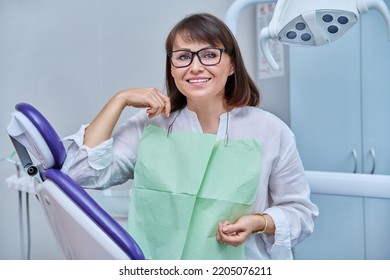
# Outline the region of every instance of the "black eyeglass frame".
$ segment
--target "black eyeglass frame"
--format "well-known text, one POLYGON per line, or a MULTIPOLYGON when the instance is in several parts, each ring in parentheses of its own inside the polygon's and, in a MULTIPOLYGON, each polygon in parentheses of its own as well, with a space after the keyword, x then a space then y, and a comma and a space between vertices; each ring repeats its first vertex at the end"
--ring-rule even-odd
POLYGON ((209 47, 205 47, 207 48, 203 48, 197 51, 192 51, 183 49, 172 51, 167 53, 167 55, 169 58, 172 66, 176 68, 183 68, 187 67, 192 64, 195 55, 197 56, 200 63, 205 66, 214 66, 220 63, 221 62, 222 54, 225 50, 225 48, 209 47), (217 50, 221 51, 220 52, 220 54, 218 62, 210 64, 206 63, 203 62, 202 59, 199 54, 201 51, 208 50, 208 49, 217 50), (175 66, 172 60, 172 55, 177 52, 182 52, 184 51, 190 53, 191 53, 191 59, 187 65, 183 66, 175 66))

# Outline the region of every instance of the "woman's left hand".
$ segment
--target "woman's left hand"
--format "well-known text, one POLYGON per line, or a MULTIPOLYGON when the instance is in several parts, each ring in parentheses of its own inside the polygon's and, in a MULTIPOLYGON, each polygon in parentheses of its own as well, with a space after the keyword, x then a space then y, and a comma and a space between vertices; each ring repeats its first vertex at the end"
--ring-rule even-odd
POLYGON ((217 236, 216 238, 218 242, 225 244, 234 246, 238 246, 244 243, 247 238, 253 231, 253 226, 254 222, 253 219, 253 215, 243 215, 233 224, 228 221, 222 222, 224 223, 219 223, 218 227, 217 236))

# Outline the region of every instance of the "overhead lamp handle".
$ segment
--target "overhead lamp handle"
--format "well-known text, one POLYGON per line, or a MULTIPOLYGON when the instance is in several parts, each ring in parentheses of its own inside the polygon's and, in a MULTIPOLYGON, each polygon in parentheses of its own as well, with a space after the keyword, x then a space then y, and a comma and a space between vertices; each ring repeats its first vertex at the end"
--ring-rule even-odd
POLYGON ((387 25, 388 40, 390 40, 390 13, 388 8, 386 4, 383 0, 357 0, 357 7, 360 13, 365 13, 372 9, 374 9, 381 13, 385 21, 386 27, 387 25))
POLYGON ((261 30, 259 40, 260 38, 260 45, 265 58, 274 70, 279 70, 279 66, 272 55, 272 54, 269 47, 269 42, 272 38, 269 32, 269 27, 266 27, 261 30))
POLYGON ((225 18, 225 22, 229 27, 233 34, 236 36, 237 30, 237 25, 240 14, 244 9, 251 5, 261 3, 266 3, 275 2, 278 0, 237 0, 232 3, 227 12, 225 18))
MULTIPOLYGON (((262 3, 277 2, 276 0, 235 0, 229 8, 226 14, 225 18, 225 22, 235 36, 236 36, 238 19, 241 12, 247 7, 254 4, 262 3)), ((272 56, 271 52, 269 48, 268 42, 271 38, 269 31, 269 27, 265 27, 267 28, 263 28, 260 34, 260 44, 263 52, 266 59, 270 64, 273 69, 278 70, 279 67, 275 60, 272 56)), ((282 2, 285 0, 278 0, 282 2)))

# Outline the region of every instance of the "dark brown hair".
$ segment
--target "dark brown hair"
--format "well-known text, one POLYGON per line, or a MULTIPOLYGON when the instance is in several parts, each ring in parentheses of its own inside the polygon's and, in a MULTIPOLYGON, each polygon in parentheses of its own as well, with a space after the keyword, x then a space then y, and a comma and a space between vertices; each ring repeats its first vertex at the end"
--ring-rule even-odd
MULTIPOLYGON (((183 19, 174 26, 168 35, 165 43, 166 53, 172 51, 175 40, 178 35, 188 42, 204 42, 216 46, 222 43, 226 53, 230 56, 235 69, 234 74, 228 77, 225 87, 225 97, 227 105, 235 107, 250 106, 258 106, 260 102, 260 92, 246 70, 238 44, 233 34, 224 22, 218 18, 210 14, 205 13, 189 15, 183 19)), ((171 63, 167 54, 166 65, 166 83, 167 93, 171 100, 172 112, 179 110, 186 106, 187 102, 186 97, 179 91, 171 74, 171 63)))

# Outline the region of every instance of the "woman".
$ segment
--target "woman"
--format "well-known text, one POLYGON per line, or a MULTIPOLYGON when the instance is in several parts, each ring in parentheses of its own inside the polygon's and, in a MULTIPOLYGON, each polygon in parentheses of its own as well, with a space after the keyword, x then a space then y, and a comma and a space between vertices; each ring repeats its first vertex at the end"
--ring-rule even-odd
POLYGON ((166 42, 167 59, 166 68, 167 95, 155 88, 128 89, 115 94, 91 123, 69 138, 73 143, 69 146, 68 157, 63 169, 85 188, 106 188, 133 179, 128 225, 128 230, 149 259, 292 259, 292 248, 312 233, 314 217, 318 214, 318 209, 310 200, 310 191, 291 131, 283 122, 273 115, 258 108, 260 97, 259 92, 245 69, 237 42, 225 24, 217 18, 209 14, 194 14, 183 19, 169 33, 166 42), (122 124, 113 132, 122 111, 128 106, 145 108, 122 124))

